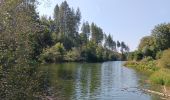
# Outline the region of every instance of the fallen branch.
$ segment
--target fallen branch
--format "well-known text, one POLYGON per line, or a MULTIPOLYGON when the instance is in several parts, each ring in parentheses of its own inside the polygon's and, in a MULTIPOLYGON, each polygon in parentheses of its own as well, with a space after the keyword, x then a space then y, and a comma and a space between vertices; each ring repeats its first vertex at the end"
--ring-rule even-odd
POLYGON ((140 89, 146 92, 155 94, 166 97, 170 97, 170 95, 168 94, 163 93, 155 91, 154 91, 147 89, 140 89))

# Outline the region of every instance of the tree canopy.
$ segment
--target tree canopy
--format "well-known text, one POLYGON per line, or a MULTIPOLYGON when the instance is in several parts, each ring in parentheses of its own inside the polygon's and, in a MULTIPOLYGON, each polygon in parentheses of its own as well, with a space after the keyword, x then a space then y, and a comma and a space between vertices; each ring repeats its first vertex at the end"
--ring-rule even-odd
POLYGON ((156 41, 156 45, 159 50, 164 50, 170 48, 170 24, 169 23, 167 24, 162 24, 155 26, 155 27, 152 31, 152 35, 155 39, 156 41))

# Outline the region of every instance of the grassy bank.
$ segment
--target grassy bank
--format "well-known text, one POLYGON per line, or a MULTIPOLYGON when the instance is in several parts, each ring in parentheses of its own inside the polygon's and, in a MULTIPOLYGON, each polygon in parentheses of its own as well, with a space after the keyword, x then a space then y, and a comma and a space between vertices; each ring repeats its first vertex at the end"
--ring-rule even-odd
POLYGON ((149 79, 152 81, 150 82, 154 82, 153 83, 167 86, 170 86, 170 69, 162 68, 161 69, 155 72, 151 75, 149 79))
POLYGON ((149 62, 143 61, 127 61, 124 65, 128 67, 131 67, 136 69, 140 71, 147 71, 152 73, 160 69, 159 67, 156 67, 156 61, 147 61, 149 62))
POLYGON ((170 69, 166 68, 163 68, 157 67, 157 61, 153 60, 149 61, 141 60, 143 61, 128 61, 124 64, 125 66, 133 68, 137 70, 142 71, 148 72, 150 73, 148 77, 148 79, 151 83, 156 84, 170 86, 170 69))

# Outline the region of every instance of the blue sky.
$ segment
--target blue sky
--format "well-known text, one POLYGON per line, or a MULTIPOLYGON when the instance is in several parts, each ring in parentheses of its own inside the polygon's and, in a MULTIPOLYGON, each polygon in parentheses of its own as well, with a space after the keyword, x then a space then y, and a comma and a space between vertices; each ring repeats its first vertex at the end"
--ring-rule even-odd
MULTIPOLYGON (((140 40, 143 36, 150 35, 151 30, 155 27, 154 26, 161 23, 170 22, 170 8, 169 3, 170 5, 170 0, 67 0, 67 1, 71 7, 75 8, 79 7, 81 11, 82 15, 82 22, 85 21, 94 22, 104 30, 104 32, 112 34, 114 40, 116 40, 125 41, 129 46, 131 50, 135 50, 136 49, 138 45, 140 40)), ((63 0, 40 0, 44 2, 45 3, 40 3, 38 10, 40 15, 45 15, 52 16, 53 14, 53 10, 56 4, 60 4, 63 0)))

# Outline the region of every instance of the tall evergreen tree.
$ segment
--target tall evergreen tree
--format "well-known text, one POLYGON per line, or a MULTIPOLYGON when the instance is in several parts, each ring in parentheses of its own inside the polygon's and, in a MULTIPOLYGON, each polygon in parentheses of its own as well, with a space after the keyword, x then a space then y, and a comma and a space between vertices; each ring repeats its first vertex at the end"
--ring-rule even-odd
POLYGON ((55 27, 56 35, 59 31, 59 8, 58 4, 57 4, 54 9, 54 13, 53 17, 54 19, 55 27))
POLYGON ((125 47, 126 48, 125 42, 124 44, 123 40, 120 44, 121 50, 120 50, 123 55, 124 52, 125 47))
POLYGON ((121 45, 119 41, 117 41, 117 47, 119 48, 121 45))
POLYGON ((91 28, 92 40, 94 41, 98 44, 100 44, 102 42, 103 38, 103 30, 95 24, 93 23, 91 24, 91 28))
POLYGON ((56 5, 54 12, 54 19, 56 24, 58 37, 59 37, 58 40, 63 43, 64 47, 68 50, 75 46, 76 46, 78 40, 76 39, 78 36, 78 28, 80 23, 81 15, 79 8, 78 10, 77 8, 76 13, 72 7, 71 9, 66 1, 65 1, 63 2, 62 2, 60 6, 56 5))
POLYGON ((113 39, 110 34, 109 34, 106 39, 106 46, 112 50, 115 50, 116 52, 116 43, 113 39))
POLYGON ((88 22, 86 22, 82 24, 82 28, 81 29, 82 33, 80 35, 82 39, 83 42, 86 43, 88 42, 90 34, 90 26, 88 22))

